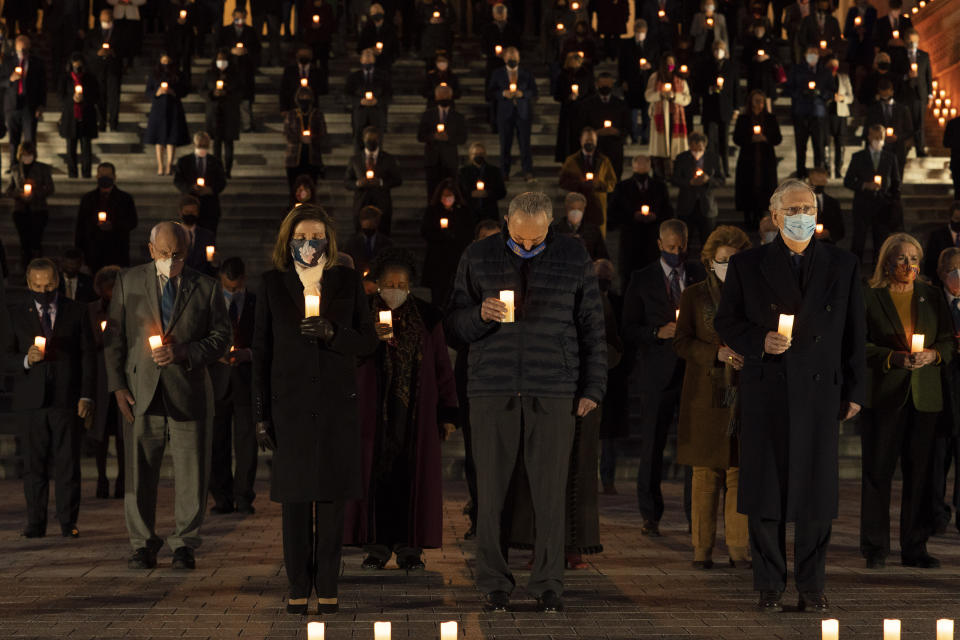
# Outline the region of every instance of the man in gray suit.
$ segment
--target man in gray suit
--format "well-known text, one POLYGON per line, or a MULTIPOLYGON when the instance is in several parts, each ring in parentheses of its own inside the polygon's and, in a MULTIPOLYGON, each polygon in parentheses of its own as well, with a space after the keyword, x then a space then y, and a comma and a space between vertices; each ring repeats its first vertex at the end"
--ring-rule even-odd
POLYGON ((154 531, 158 481, 165 447, 168 438, 174 465, 175 493, 175 531, 165 540, 174 552, 173 569, 194 569, 194 550, 200 543, 199 529, 204 517, 211 451, 211 387, 207 366, 226 354, 231 342, 231 325, 219 282, 184 266, 188 242, 184 228, 175 222, 163 222, 152 228, 149 246, 152 262, 129 269, 117 279, 110 307, 105 349, 108 389, 115 394, 124 421, 126 477, 125 516, 133 553, 127 565, 133 569, 150 569, 156 566, 156 555, 163 542, 154 531), (163 346, 152 348, 150 336, 161 337, 163 346))

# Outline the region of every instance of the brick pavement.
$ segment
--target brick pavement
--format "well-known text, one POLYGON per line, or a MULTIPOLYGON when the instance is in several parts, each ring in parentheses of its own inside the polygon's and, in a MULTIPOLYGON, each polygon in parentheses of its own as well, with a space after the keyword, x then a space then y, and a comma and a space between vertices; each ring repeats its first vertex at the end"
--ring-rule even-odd
MULTIPOLYGON (((347 551, 341 589, 341 613, 327 618, 327 639, 372 638, 374 620, 391 620, 394 638, 437 639, 440 621, 459 620, 463 638, 736 638, 819 638, 819 617, 792 612, 775 615, 756 614, 749 571, 717 568, 707 572, 692 570, 688 536, 679 509, 679 483, 665 485, 668 506, 661 539, 640 538, 640 522, 630 495, 600 497, 604 553, 590 557, 591 569, 567 573, 567 613, 550 616, 535 613, 533 601, 519 588, 513 613, 497 615, 482 613, 478 594, 472 586, 473 544, 461 540, 466 524, 460 513, 465 491, 462 483, 447 483, 444 549, 426 551, 427 572, 409 577, 394 568, 373 574, 360 571, 360 552, 347 551)), ((120 501, 93 500, 94 484, 85 482, 78 541, 51 536, 36 541, 17 537, 23 522, 22 488, 18 481, 0 481, 0 638, 304 638, 307 620, 284 613, 285 579, 281 565, 280 508, 261 496, 254 517, 210 516, 204 527, 205 540, 197 555, 198 569, 190 574, 170 570, 170 551, 161 552, 159 568, 149 573, 126 570, 127 545, 120 501)), ((960 616, 960 537, 955 529, 933 541, 929 550, 945 562, 939 571, 904 569, 893 562, 885 572, 866 572, 857 554, 858 484, 843 483, 843 515, 834 528, 827 591, 841 624, 841 638, 881 638, 882 617, 901 617, 905 638, 935 638, 935 618, 960 616)), ((172 488, 164 481, 159 511, 160 533, 170 529, 172 514, 172 488)), ((526 577, 524 552, 513 557, 521 585, 526 577)), ((789 588, 784 602, 794 603, 796 592, 789 588)), ((715 556, 718 566, 727 560, 721 548, 715 556)), ((260 481, 257 491, 266 497, 267 485, 260 481)), ((620 491, 630 492, 628 483, 620 483, 620 491)))

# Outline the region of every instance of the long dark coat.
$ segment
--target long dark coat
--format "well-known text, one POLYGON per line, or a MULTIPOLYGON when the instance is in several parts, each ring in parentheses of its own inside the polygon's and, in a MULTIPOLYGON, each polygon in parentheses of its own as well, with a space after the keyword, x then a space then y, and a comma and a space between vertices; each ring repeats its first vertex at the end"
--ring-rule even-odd
POLYGON ((303 287, 295 271, 268 270, 263 276, 257 299, 253 354, 254 413, 256 421, 271 420, 275 431, 277 448, 273 455, 271 499, 278 502, 326 501, 359 498, 362 494, 361 471, 361 449, 356 380, 356 360, 375 351, 377 341, 370 310, 357 273, 345 267, 336 266, 326 270, 323 278, 320 314, 336 326, 334 339, 326 346, 300 334, 299 325, 304 315, 303 287))
POLYGON ((589 70, 583 66, 575 70, 564 68, 554 80, 551 87, 551 92, 555 101, 561 104, 557 128, 557 134, 555 148, 555 162, 564 162, 568 156, 579 149, 580 132, 576 131, 576 126, 580 121, 580 115, 579 110, 583 100, 595 92, 595 82, 589 70), (573 83, 578 85, 579 97, 575 100, 570 99, 573 83))
POLYGON ((788 521, 833 519, 838 514, 838 420, 846 401, 863 405, 866 393, 865 322, 858 261, 853 255, 830 244, 811 241, 803 291, 799 288, 786 247, 780 240, 732 256, 714 326, 723 342, 746 359, 740 375, 741 452, 738 511, 749 516, 788 521), (782 356, 764 355, 763 348, 766 332, 777 330, 779 314, 795 315, 792 345, 782 356))
MULTIPOLYGON (((411 546, 423 548, 440 548, 442 541, 442 481, 440 423, 456 423, 458 403, 454 376, 448 353, 439 309, 415 298, 410 299, 417 306, 424 323, 422 359, 417 370, 418 378, 410 387, 416 391, 417 421, 413 428, 416 432, 415 461, 410 476, 409 532, 405 542, 411 546)), ((373 470, 376 465, 376 440, 379 421, 378 408, 381 404, 381 375, 385 349, 381 341, 374 355, 364 360, 357 370, 358 390, 360 400, 359 415, 363 457, 362 477, 364 491, 362 499, 348 503, 346 509, 344 539, 345 545, 361 545, 375 542, 376 528, 373 488, 373 470)))
POLYGON ((757 118, 748 113, 741 113, 736 120, 732 141, 740 148, 735 177, 735 204, 738 211, 746 212, 766 209, 769 204, 769 199, 777 186, 777 161, 775 147, 781 143, 782 135, 775 115, 765 111, 757 118), (767 138, 767 142, 752 142, 753 126, 759 124, 762 128, 762 134, 767 138))
POLYGON ((151 103, 146 130, 143 139, 144 144, 154 144, 181 146, 190 143, 190 135, 186 122, 184 108, 181 101, 188 89, 173 73, 162 74, 156 73, 149 76, 146 83, 146 97, 151 103), (168 82, 173 93, 156 96, 156 92, 163 81, 168 82))
POLYGON ((60 136, 68 140, 75 137, 94 139, 98 138, 97 115, 97 105, 99 101, 100 87, 93 73, 86 71, 80 75, 80 85, 83 89, 82 118, 79 122, 75 117, 73 97, 75 89, 71 73, 67 72, 63 75, 60 88, 61 112, 59 128, 60 136))
POLYGON ((435 305, 443 306, 452 291, 454 280, 462 253, 472 242, 477 221, 472 212, 465 206, 455 204, 452 210, 448 211, 440 204, 426 207, 423 217, 420 232, 426 243, 426 249, 423 268, 422 284, 430 288, 433 295, 432 301, 435 305), (448 227, 444 230, 439 223, 441 218, 448 218, 448 227))
POLYGON ((226 70, 222 72, 215 67, 208 69, 204 77, 201 93, 205 104, 205 124, 207 133, 215 140, 236 141, 239 137, 241 127, 240 104, 242 88, 242 81, 239 70, 231 63, 226 70), (215 93, 217 80, 223 80, 223 93, 218 97, 215 93))

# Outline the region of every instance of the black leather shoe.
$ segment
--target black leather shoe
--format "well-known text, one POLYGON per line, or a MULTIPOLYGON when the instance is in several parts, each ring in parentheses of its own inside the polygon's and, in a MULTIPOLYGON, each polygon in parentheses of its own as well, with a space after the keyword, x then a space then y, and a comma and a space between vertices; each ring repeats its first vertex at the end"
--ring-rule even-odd
POLYGON ((420 571, 425 569, 425 564, 421 557, 413 556, 408 558, 398 558, 397 564, 399 568, 408 571, 420 571))
POLYGON ((558 613, 563 611, 564 605, 561 597, 551 590, 549 590, 541 594, 537 599, 537 609, 539 612, 550 613, 558 613))
POLYGON ((74 525, 61 525, 61 531, 63 537, 74 538, 79 538, 79 532, 78 528, 74 525))
POLYGON ((829 612, 829 605, 826 597, 823 592, 801 592, 799 596, 798 609, 800 612, 808 611, 821 614, 829 612))
POLYGON ((318 615, 330 615, 338 613, 339 609, 338 603, 318 603, 318 615))
POLYGON ((137 549, 128 561, 128 569, 143 570, 152 569, 156 567, 156 553, 145 547, 142 547, 137 549))
POLYGON ((782 611, 782 605, 781 600, 782 596, 782 592, 774 591, 762 591, 757 606, 762 612, 769 613, 776 613, 782 611))
POLYGON ((38 527, 31 527, 29 526, 20 532, 20 536, 27 538, 40 538, 45 536, 45 532, 38 527))
POLYGON ((509 602, 509 594, 506 592, 497 590, 485 595, 485 598, 488 610, 495 612, 505 612, 508 610, 509 602))
POLYGON ((230 514, 234 512, 234 507, 232 504, 220 503, 222 504, 217 504, 211 508, 210 513, 215 514, 221 515, 230 514))
POLYGON ((869 569, 874 570, 885 569, 885 557, 881 555, 871 555, 866 558, 866 568, 869 569))
POLYGON ((184 546, 177 549, 174 552, 172 564, 172 568, 176 570, 195 570, 195 558, 193 549, 184 546))
POLYGON ((365 570, 381 570, 386 566, 386 561, 382 560, 371 555, 369 555, 362 561, 361 568, 365 570))
POLYGON ((933 557, 926 553, 912 557, 903 557, 901 563, 904 566, 925 569, 935 569, 940 568, 941 564, 937 558, 933 557))
POLYGON ((253 515, 256 511, 252 504, 246 503, 239 503, 236 509, 237 512, 244 515, 253 515))
POLYGON ((286 607, 286 613, 294 615, 306 615, 308 612, 307 598, 301 598, 303 599, 288 600, 286 607))
POLYGON ((656 537, 660 537, 661 535, 658 523, 653 521, 648 520, 644 520, 641 529, 641 534, 645 536, 656 537))
POLYGON ((712 569, 713 565, 713 560, 705 560, 703 561, 693 561, 692 565, 694 569, 707 570, 712 569))
POLYGON ((729 567, 736 569, 752 569, 752 561, 748 559, 740 560, 735 560, 731 558, 729 560, 729 567))

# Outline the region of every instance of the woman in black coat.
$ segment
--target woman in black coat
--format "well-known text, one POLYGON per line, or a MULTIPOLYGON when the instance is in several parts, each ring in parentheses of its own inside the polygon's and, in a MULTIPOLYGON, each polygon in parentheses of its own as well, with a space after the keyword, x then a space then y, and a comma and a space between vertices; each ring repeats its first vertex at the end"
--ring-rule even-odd
POLYGON ((442 308, 452 291, 454 279, 462 252, 472 241, 477 220, 466 204, 454 178, 447 178, 438 185, 428 206, 425 210, 421 226, 421 235, 427 243, 423 272, 422 284, 431 290, 433 304, 442 308), (443 219, 447 221, 444 227, 443 219))
POLYGON ((188 92, 188 87, 182 81, 168 53, 162 53, 157 67, 146 80, 146 95, 151 101, 151 109, 149 113, 147 127, 144 137, 144 144, 155 144, 158 175, 172 175, 171 168, 175 147, 188 144, 190 139, 181 98, 188 92))
POLYGON ((734 131, 733 141, 740 149, 736 170, 735 187, 735 198, 736 208, 744 214, 745 223, 749 229, 756 229, 761 218, 765 215, 769 206, 770 198, 777 186, 777 161, 775 148, 783 140, 775 115, 767 110, 767 99, 763 91, 755 90, 750 93, 745 110, 738 116, 734 131))
POLYGON ((234 153, 234 141, 239 138, 240 128, 240 102, 241 80, 238 69, 231 61, 231 56, 226 49, 218 51, 214 62, 205 74, 202 89, 205 105, 205 119, 206 129, 213 140, 213 154, 223 160, 226 176, 231 176, 234 153))
POLYGON ((370 309, 358 272, 337 265, 337 247, 334 223, 322 208, 306 204, 291 210, 281 225, 273 252, 274 269, 263 274, 257 305, 253 351, 253 390, 257 437, 261 447, 274 450, 271 499, 282 504, 283 557, 289 583, 287 612, 305 615, 311 590, 316 592, 319 613, 334 613, 338 610, 337 589, 344 524, 344 501, 361 497, 361 440, 357 414, 356 358, 371 354, 378 344, 370 309), (305 316, 305 295, 319 295, 319 315, 305 316))
POLYGON ((66 152, 69 178, 78 178, 77 161, 77 143, 80 142, 82 174, 83 178, 90 178, 92 170, 92 139, 98 138, 97 117, 97 105, 99 101, 99 87, 95 75, 86 71, 82 53, 76 52, 71 55, 70 67, 62 78, 60 92, 62 108, 59 126, 59 133, 66 142, 66 152))
POLYGON ((583 64, 583 60, 578 53, 573 51, 566 54, 563 68, 553 82, 552 93, 555 101, 561 104, 555 149, 555 161, 563 163, 569 155, 579 150, 580 132, 576 130, 580 120, 579 107, 583 100, 595 92, 595 84, 592 74, 583 64), (576 85, 576 91, 572 88, 576 85))
POLYGON ((747 91, 761 90, 767 97, 767 109, 772 110, 772 98, 775 94, 777 82, 777 64, 776 55, 777 43, 767 28, 766 19, 754 22, 744 40, 741 61, 741 65, 747 80, 747 91))

